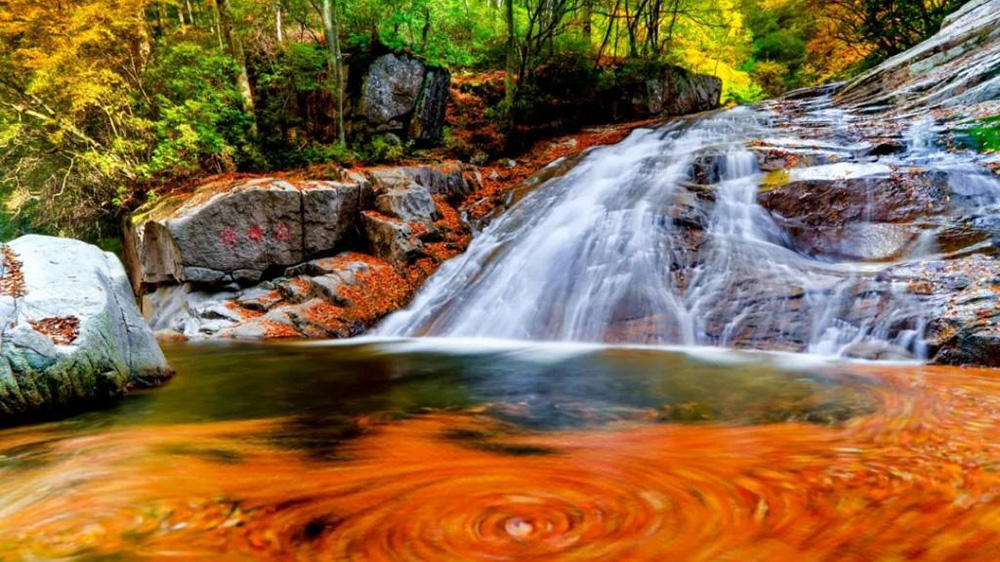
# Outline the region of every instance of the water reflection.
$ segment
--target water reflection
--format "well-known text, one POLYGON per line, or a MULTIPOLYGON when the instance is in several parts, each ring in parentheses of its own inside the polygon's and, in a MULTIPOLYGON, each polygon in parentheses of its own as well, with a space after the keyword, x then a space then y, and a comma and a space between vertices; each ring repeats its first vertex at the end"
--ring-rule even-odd
POLYGON ((1000 529, 994 522, 1000 496, 1000 452, 993 437, 1000 419, 1000 386, 992 373, 910 366, 810 365, 791 370, 762 355, 721 362, 653 349, 512 347, 451 352, 410 346, 373 344, 329 347, 184 347, 167 350, 180 376, 161 391, 133 396, 115 409, 55 423, 0 431, 0 560, 198 560, 588 560, 985 560, 1000 546, 1000 529))

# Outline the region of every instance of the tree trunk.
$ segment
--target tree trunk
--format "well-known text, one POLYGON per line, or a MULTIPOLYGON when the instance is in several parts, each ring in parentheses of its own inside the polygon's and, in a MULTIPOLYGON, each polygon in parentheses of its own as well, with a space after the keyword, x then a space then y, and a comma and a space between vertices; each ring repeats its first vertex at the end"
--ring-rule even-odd
POLYGON ((504 0, 507 39, 506 48, 505 104, 507 112, 507 122, 509 129, 513 124, 513 107, 515 96, 515 74, 517 65, 516 56, 515 26, 514 13, 514 0, 504 0))
POLYGON ((421 33, 421 43, 420 48, 421 52, 425 51, 431 27, 431 13, 429 7, 425 7, 424 12, 425 21, 421 33))
POLYGON ((582 29, 584 41, 589 50, 592 48, 592 5, 594 0, 584 0, 582 14, 582 29))
POLYGON ((280 0, 274 0, 275 22, 276 39, 279 45, 282 45, 284 41, 283 24, 283 12, 282 5, 280 0))
POLYGON ((192 6, 190 0, 185 0, 185 5, 187 12, 187 17, 189 24, 197 26, 195 21, 192 6))
POLYGON ((229 0, 215 0, 219 14, 220 30, 228 44, 229 50, 237 69, 237 85, 242 101, 244 111, 251 117, 254 129, 256 132, 256 119, 255 106, 246 63, 246 58, 241 39, 235 29, 233 29, 232 15, 229 8, 229 0))
POLYGON ((338 141, 342 147, 346 147, 346 138, 344 122, 344 102, 343 98, 344 88, 342 56, 339 39, 339 16, 334 0, 323 0, 323 20, 325 36, 329 52, 328 63, 329 68, 334 78, 334 93, 336 102, 338 141))
POLYGON ((221 18, 217 2, 214 0, 211 3, 213 22, 214 31, 217 37, 220 49, 224 49, 224 45, 223 36, 221 28, 221 18))

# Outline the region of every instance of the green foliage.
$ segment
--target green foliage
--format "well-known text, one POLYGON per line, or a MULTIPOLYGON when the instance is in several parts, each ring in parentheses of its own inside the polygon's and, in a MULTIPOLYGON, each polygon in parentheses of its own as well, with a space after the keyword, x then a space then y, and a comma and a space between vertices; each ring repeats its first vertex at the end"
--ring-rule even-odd
MULTIPOLYGON (((264 167, 264 162, 254 143, 251 119, 241 110, 238 93, 233 84, 234 64, 226 54, 193 42, 165 43, 155 65, 148 70, 146 82, 152 91, 157 92, 148 108, 152 134, 150 159, 139 168, 144 177, 192 175, 204 170, 217 172, 264 167)), ((136 106, 143 107, 142 100, 137 100, 136 106)))
POLYGON ((398 161, 404 157, 413 146, 409 143, 404 143, 394 135, 389 134, 385 135, 378 135, 371 137, 369 141, 360 146, 357 152, 358 156, 363 160, 375 163, 393 163, 398 161))
POLYGON ((979 122, 968 131, 968 136, 973 148, 980 152, 987 153, 995 153, 1000 152, 1000 116, 996 116, 979 122))
POLYGON ((328 163, 347 164, 360 159, 358 154, 350 149, 342 146, 338 143, 327 144, 311 143, 294 151, 295 157, 289 157, 286 161, 294 167, 301 167, 316 164, 328 163))

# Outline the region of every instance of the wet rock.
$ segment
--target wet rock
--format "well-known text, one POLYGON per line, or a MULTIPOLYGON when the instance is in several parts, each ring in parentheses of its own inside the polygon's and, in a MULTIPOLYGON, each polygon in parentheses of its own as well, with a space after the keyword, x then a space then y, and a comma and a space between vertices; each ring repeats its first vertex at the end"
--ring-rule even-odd
POLYGON ((913 246, 921 232, 920 228, 910 224, 876 223, 861 222, 829 227, 801 227, 793 225, 786 226, 786 231, 790 236, 795 249, 804 254, 827 257, 838 260, 861 261, 885 261, 904 257, 913 246))
POLYGON ((921 316, 926 322, 926 344, 931 361, 938 364, 1000 366, 1000 269, 1000 265, 990 256, 975 254, 963 258, 947 261, 940 260, 907 262, 887 269, 880 277, 919 302, 921 316))
POLYGON ((900 154, 908 150, 906 144, 900 140, 896 139, 881 142, 872 147, 867 153, 866 155, 880 157, 900 154))
POLYGON ((702 154, 695 157, 692 162, 688 172, 688 179, 696 184, 705 185, 711 185, 720 182, 725 176, 726 169, 725 162, 725 154, 721 153, 712 153, 702 154))
POLYGON ((819 166, 836 163, 851 159, 852 155, 841 152, 812 150, 807 149, 764 145, 758 145, 750 148, 758 157, 758 168, 763 172, 780 172, 799 167, 819 166))
POLYGON ((773 187, 766 184, 759 196, 760 205, 791 223, 810 226, 839 226, 853 222, 906 222, 944 212, 948 207, 949 195, 947 174, 940 172, 930 172, 911 170, 884 173, 853 175, 855 170, 866 172, 871 169, 852 165, 835 170, 808 168, 800 175, 787 174, 773 187))
POLYGON ((867 340, 851 344, 844 349, 842 353, 845 357, 875 361, 898 361, 913 360, 913 355, 904 349, 882 342, 867 340))
POLYGON ((150 328, 141 317, 123 267, 114 255, 79 241, 31 235, 3 244, 0 259, 0 419, 49 414, 90 404, 107 402, 123 394, 131 387, 157 384, 172 374, 150 328))

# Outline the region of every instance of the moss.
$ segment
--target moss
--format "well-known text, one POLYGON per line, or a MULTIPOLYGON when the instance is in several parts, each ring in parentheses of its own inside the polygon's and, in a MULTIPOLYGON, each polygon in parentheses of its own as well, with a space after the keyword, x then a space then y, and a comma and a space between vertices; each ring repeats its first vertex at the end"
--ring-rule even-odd
POLYGON ((991 153, 1000 151, 1000 116, 997 116, 981 121, 979 126, 975 127, 969 131, 970 136, 974 143, 977 150, 984 153, 991 153))
POLYGON ((767 192, 781 187, 790 182, 790 173, 786 170, 783 169, 774 171, 768 172, 763 179, 760 189, 761 192, 767 192))
POLYGON ((956 134, 955 139, 957 146, 961 148, 970 149, 982 153, 995 153, 1000 152, 1000 115, 988 118, 979 120, 975 122, 968 128, 956 134))

